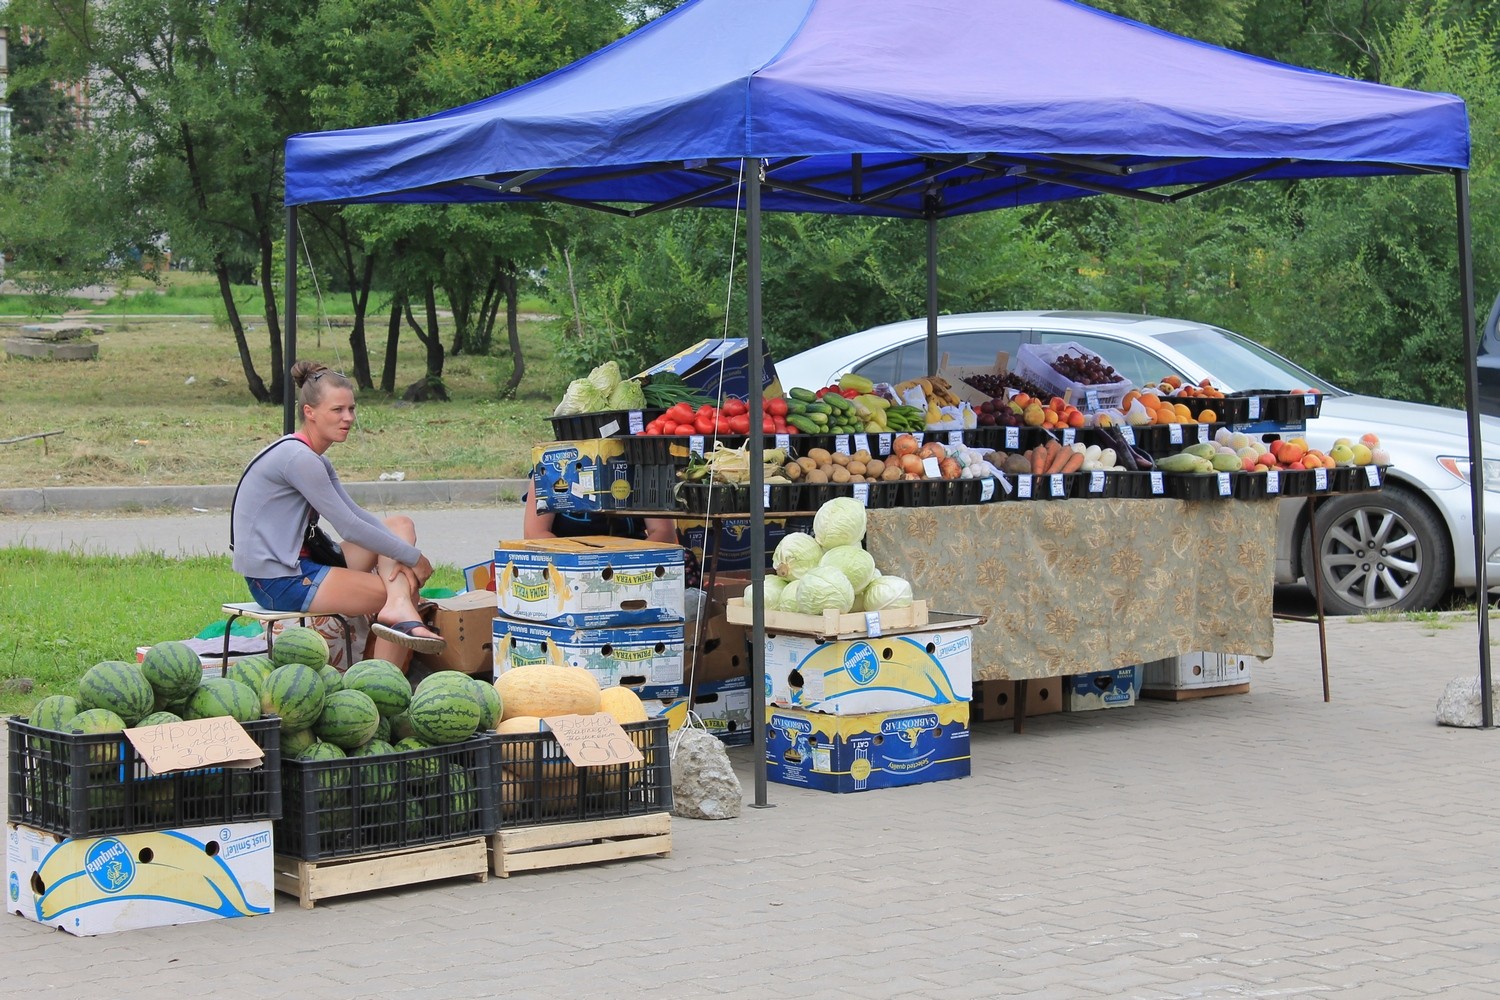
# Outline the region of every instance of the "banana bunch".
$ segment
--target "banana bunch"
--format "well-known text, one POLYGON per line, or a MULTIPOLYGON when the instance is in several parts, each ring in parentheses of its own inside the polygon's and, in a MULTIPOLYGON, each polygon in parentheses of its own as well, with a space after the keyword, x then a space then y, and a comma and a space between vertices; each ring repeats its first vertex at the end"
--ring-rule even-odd
POLYGON ((953 392, 952 385, 946 379, 934 375, 904 381, 895 387, 898 396, 904 396, 905 391, 914 387, 921 387, 929 406, 957 406, 962 400, 953 392))

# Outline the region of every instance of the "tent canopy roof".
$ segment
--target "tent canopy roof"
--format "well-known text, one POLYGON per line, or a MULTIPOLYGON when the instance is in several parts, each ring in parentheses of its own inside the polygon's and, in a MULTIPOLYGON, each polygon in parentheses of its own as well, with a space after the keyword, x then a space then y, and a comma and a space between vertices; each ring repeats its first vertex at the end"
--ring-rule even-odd
POLYGON ((1164 200, 1236 180, 1467 169, 1469 150, 1466 108, 1456 96, 1403 90, 1292 67, 1185 39, 1066 0, 693 0, 611 45, 522 87, 414 121, 290 137, 286 149, 286 203, 560 201, 638 214, 677 206, 734 207, 741 159, 764 160, 766 210, 940 217, 1111 191, 1164 200))

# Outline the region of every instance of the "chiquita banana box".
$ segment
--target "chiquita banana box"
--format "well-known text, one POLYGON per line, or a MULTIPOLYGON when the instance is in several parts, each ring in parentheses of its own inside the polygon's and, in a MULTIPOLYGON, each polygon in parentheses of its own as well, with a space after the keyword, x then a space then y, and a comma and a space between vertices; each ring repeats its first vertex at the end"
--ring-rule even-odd
POLYGON ((766 754, 768 778, 780 783, 839 793, 846 793, 966 777, 971 770, 968 702, 959 702, 923 709, 839 716, 775 706, 767 709, 766 754))
POLYGON ((968 702, 972 694, 972 632, 969 628, 943 631, 910 632, 875 638, 827 641, 796 634, 768 634, 765 645, 765 684, 768 703, 838 715, 861 714, 968 702))
POLYGON ((684 550, 678 545, 599 536, 500 541, 494 552, 495 587, 499 614, 515 619, 587 628, 683 621, 685 604, 684 550))
POLYGON ((660 698, 684 693, 684 625, 680 623, 593 629, 583 629, 497 618, 493 622, 493 656, 496 675, 517 666, 534 663, 584 667, 604 687, 623 685, 635 688, 642 697, 660 698))
POLYGON ((590 512, 628 507, 631 493, 628 464, 623 456, 623 446, 617 439, 552 442, 532 448, 533 482, 537 484, 537 494, 533 499, 539 512, 577 511, 590 512))
POLYGON ((7 910, 80 936, 269 913, 274 909, 274 877, 272 823, 261 821, 208 827, 123 834, 93 838, 70 838, 14 824, 7 825, 7 910))

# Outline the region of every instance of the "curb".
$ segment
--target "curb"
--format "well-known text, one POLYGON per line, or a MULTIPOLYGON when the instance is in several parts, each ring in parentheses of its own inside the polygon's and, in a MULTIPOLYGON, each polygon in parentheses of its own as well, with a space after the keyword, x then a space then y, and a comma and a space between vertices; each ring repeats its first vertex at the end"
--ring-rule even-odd
MULTIPOLYGON (((99 487, 60 487, 0 489, 0 514, 28 514, 172 509, 185 510, 228 510, 234 494, 234 485, 203 485, 195 486, 99 487)), ((530 484, 527 479, 496 479, 490 480, 381 481, 343 484, 349 493, 360 505, 379 507, 467 504, 483 505, 517 503, 530 484)))

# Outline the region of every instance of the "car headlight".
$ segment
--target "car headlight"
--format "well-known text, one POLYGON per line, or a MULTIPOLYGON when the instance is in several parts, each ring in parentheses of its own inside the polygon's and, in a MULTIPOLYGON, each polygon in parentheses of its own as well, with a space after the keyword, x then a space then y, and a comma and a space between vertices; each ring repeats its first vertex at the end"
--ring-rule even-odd
MULTIPOLYGON (((1440 456, 1437 461, 1448 472, 1467 484, 1469 480, 1471 461, 1466 457, 1440 456)), ((1500 492, 1500 459, 1488 459, 1483 459, 1484 487, 1486 491, 1500 492)))

